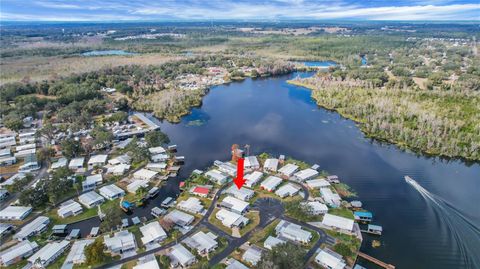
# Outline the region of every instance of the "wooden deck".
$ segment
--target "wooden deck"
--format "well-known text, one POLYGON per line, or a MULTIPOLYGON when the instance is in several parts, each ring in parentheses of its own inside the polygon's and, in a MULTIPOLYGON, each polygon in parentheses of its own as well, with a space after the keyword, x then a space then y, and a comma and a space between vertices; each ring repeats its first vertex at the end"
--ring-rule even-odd
POLYGON ((358 256, 359 256, 377 265, 387 269, 395 269, 395 266, 390 264, 388 264, 375 258, 368 255, 364 253, 360 252, 358 252, 358 256))

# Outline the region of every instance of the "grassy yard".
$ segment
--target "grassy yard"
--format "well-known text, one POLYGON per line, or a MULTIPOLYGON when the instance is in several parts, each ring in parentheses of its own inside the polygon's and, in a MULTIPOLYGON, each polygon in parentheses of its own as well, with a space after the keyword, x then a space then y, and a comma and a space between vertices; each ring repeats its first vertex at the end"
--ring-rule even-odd
POLYGON ((263 247, 263 243, 268 237, 269 236, 274 236, 275 234, 275 229, 276 225, 281 221, 278 219, 276 220, 275 220, 260 231, 253 234, 249 240, 251 244, 255 244, 259 246, 263 247))
POLYGON ((208 221, 212 224, 226 233, 230 235, 232 234, 232 230, 229 228, 223 225, 221 221, 216 218, 216 213, 220 210, 219 208, 215 208, 209 218, 208 221))
POLYGON ((243 228, 240 231, 241 236, 243 236, 250 231, 256 227, 257 227, 260 221, 260 215, 258 211, 251 211, 247 213, 244 216, 250 220, 248 224, 243 228))
POLYGON ((337 240, 337 243, 333 246, 333 250, 343 255, 346 259, 349 265, 353 265, 356 259, 358 250, 359 250, 361 243, 359 239, 354 236, 347 235, 339 232, 328 230, 324 230, 327 234, 333 237, 337 240))
POLYGON ((46 267, 48 269, 60 269, 62 266, 69 252, 68 248, 63 254, 59 257, 51 264, 46 267))
MULTIPOLYGON (((60 224, 68 224, 72 223, 91 218, 97 216, 98 210, 97 206, 89 209, 88 209, 84 207, 84 211, 80 214, 75 216, 71 216, 66 218, 62 218, 58 216, 57 212, 58 208, 50 211, 46 215, 51 219, 51 223, 55 224, 53 225, 60 224)), ((112 201, 108 200, 100 206, 103 210, 104 209, 112 204, 115 204, 119 202, 118 200, 114 200, 112 201)))
POLYGON ((328 213, 339 216, 351 219, 354 219, 354 216, 351 210, 348 210, 350 209, 339 207, 341 208, 330 208, 328 212, 328 213))

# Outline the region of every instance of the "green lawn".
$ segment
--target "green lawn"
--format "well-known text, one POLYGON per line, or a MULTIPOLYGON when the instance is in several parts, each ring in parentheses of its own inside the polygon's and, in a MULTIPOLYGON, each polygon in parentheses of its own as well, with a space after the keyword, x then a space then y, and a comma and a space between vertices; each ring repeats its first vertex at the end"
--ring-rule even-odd
POLYGON ((256 244, 262 247, 263 247, 263 243, 268 237, 269 236, 274 236, 275 234, 275 229, 276 225, 281 221, 278 219, 276 220, 275 220, 260 231, 253 234, 249 240, 251 244, 256 244))
POLYGON ((243 236, 250 231, 256 227, 257 227, 260 221, 260 215, 258 211, 251 211, 247 213, 246 212, 245 217, 249 219, 249 223, 244 227, 240 230, 240 235, 243 236))
POLYGON ((328 212, 328 213, 339 216, 351 219, 354 219, 354 216, 352 211, 346 208, 338 207, 340 208, 330 208, 328 212))

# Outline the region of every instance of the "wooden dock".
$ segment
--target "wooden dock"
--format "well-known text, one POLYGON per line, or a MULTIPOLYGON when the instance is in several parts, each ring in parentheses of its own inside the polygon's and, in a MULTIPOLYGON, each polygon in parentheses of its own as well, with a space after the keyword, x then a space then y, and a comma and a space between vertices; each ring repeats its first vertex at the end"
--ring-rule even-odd
POLYGON ((360 252, 358 252, 358 256, 359 256, 377 265, 386 269, 395 269, 395 266, 390 264, 388 264, 375 258, 368 255, 364 253, 360 252))

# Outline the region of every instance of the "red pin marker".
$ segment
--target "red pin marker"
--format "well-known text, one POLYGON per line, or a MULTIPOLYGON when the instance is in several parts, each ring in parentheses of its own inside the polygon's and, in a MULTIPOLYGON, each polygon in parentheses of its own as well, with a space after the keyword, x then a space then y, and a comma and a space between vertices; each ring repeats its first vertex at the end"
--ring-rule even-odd
POLYGON ((243 158, 239 158, 237 161, 237 177, 233 180, 238 189, 242 189, 240 188, 245 184, 246 180, 244 178, 244 160, 243 158))

